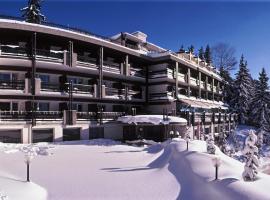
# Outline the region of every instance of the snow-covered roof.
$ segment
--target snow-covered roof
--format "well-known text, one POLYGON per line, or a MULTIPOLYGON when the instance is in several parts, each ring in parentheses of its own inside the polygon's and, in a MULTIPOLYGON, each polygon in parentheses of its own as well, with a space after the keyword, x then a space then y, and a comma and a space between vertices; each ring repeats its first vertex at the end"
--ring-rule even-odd
POLYGON ((187 120, 186 119, 177 117, 171 116, 168 117, 168 120, 164 120, 163 117, 163 115, 139 115, 133 116, 127 115, 129 116, 123 116, 118 118, 118 121, 123 123, 132 124, 144 123, 148 123, 156 125, 162 124, 179 123, 186 124, 187 122, 187 120))

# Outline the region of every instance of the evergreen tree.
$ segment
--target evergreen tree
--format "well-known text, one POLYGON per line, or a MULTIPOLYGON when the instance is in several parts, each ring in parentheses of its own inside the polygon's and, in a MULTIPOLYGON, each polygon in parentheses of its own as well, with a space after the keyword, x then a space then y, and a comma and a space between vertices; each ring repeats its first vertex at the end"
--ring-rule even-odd
POLYGON ((233 101, 232 101, 234 98, 234 81, 230 74, 230 72, 222 67, 220 69, 220 75, 223 79, 225 81, 224 88, 222 92, 223 92, 224 100, 230 107, 234 107, 233 105, 233 101))
POLYGON ((40 24, 43 21, 45 21, 45 16, 41 14, 40 9, 41 11, 41 1, 43 0, 29 0, 28 2, 28 6, 24 8, 21 9, 22 15, 22 17, 26 19, 27 22, 36 23, 40 24))
POLYGON ((211 58, 212 54, 211 56, 211 50, 209 45, 207 45, 205 51, 204 56, 205 60, 209 65, 212 61, 212 56, 211 58))
POLYGON ((269 132, 270 131, 269 116, 270 110, 268 105, 270 101, 268 90, 269 89, 268 82, 269 78, 268 78, 264 68, 263 68, 261 73, 259 73, 259 80, 256 82, 255 87, 254 96, 252 100, 252 106, 253 120, 257 126, 258 125, 262 130, 269 132))
POLYGON ((188 48, 189 52, 194 53, 194 46, 192 45, 188 48))
POLYGON ((252 80, 251 76, 247 67, 247 62, 244 61, 244 57, 242 54, 239 65, 239 70, 236 74, 236 79, 234 83, 234 88, 235 96, 233 100, 234 107, 238 113, 240 118, 240 123, 243 124, 247 123, 249 118, 250 105, 252 96, 253 89, 252 88, 252 80))
POLYGON ((179 50, 180 53, 185 52, 184 46, 182 44, 181 47, 179 50))
POLYGON ((257 169, 259 166, 258 153, 258 149, 255 145, 257 141, 257 136, 253 133, 255 132, 251 130, 249 133, 249 134, 245 141, 245 147, 243 151, 243 155, 244 155, 246 159, 246 163, 244 167, 244 171, 242 175, 243 179, 246 181, 254 181, 256 178, 258 172, 257 169))
POLYGON ((202 46, 199 50, 199 55, 198 55, 201 60, 204 60, 204 50, 202 46))

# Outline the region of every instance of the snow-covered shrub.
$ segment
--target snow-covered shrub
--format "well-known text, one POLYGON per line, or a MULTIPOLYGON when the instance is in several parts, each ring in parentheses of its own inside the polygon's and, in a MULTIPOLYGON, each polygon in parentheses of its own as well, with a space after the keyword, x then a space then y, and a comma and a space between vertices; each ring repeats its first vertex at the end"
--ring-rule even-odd
POLYGON ((0 200, 8 200, 8 196, 3 194, 2 190, 1 192, 0 190, 0 200))
POLYGON ((264 131, 262 130, 260 131, 259 132, 257 136, 257 141, 256 145, 257 145, 259 151, 259 155, 262 154, 262 149, 264 141, 264 137, 263 134, 264 136, 264 131))
POLYGON ((207 137, 206 141, 207 149, 207 153, 211 154, 215 154, 215 150, 216 150, 214 142, 214 138, 213 134, 210 133, 207 137))
POLYGON ((246 162, 242 176, 245 181, 252 180, 250 181, 254 181, 258 172, 257 169, 258 165, 259 167, 258 153, 258 149, 255 145, 257 141, 257 137, 252 129, 251 131, 250 129, 249 134, 245 141, 245 147, 243 151, 243 155, 245 156, 246 160, 246 162))

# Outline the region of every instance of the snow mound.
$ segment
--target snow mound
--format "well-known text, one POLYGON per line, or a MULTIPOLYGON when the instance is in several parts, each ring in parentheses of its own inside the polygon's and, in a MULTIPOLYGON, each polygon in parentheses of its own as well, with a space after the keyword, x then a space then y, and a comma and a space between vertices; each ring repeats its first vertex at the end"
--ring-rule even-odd
MULTIPOLYGON (((155 160, 148 165, 151 168, 161 168, 168 167, 168 169, 176 178, 180 186, 180 190, 177 199, 186 199, 199 200, 203 198, 210 200, 223 199, 221 200, 232 199, 259 199, 263 200, 270 199, 270 197, 267 189, 270 182, 270 176, 259 174, 259 179, 254 182, 245 182, 241 176, 245 166, 241 163, 227 156, 220 151, 218 147, 216 147, 216 155, 209 155, 206 150, 206 145, 204 141, 192 141, 189 145, 189 151, 186 150, 186 142, 180 139, 171 142, 170 144, 164 145, 162 152, 155 160), (215 170, 212 161, 216 156, 220 157, 222 163, 219 172, 219 180, 215 181, 215 170)), ((155 145, 149 148, 156 149, 160 148, 160 145, 155 145)))

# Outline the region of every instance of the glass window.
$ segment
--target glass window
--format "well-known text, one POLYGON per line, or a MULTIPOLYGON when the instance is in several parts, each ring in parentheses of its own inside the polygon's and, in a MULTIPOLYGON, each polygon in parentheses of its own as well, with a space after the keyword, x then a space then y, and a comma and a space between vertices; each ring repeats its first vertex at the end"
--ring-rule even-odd
POLYGON ((49 111, 49 103, 38 103, 38 110, 41 111, 49 111))
POLYGON ((49 75, 40 75, 38 76, 41 80, 41 82, 49 83, 49 75))
POLYGON ((0 80, 7 80, 7 81, 11 80, 11 74, 5 73, 0 73, 0 80))
POLYGON ((0 102, 0 110, 3 111, 10 111, 11 109, 10 110, 11 107, 10 102, 0 102))

